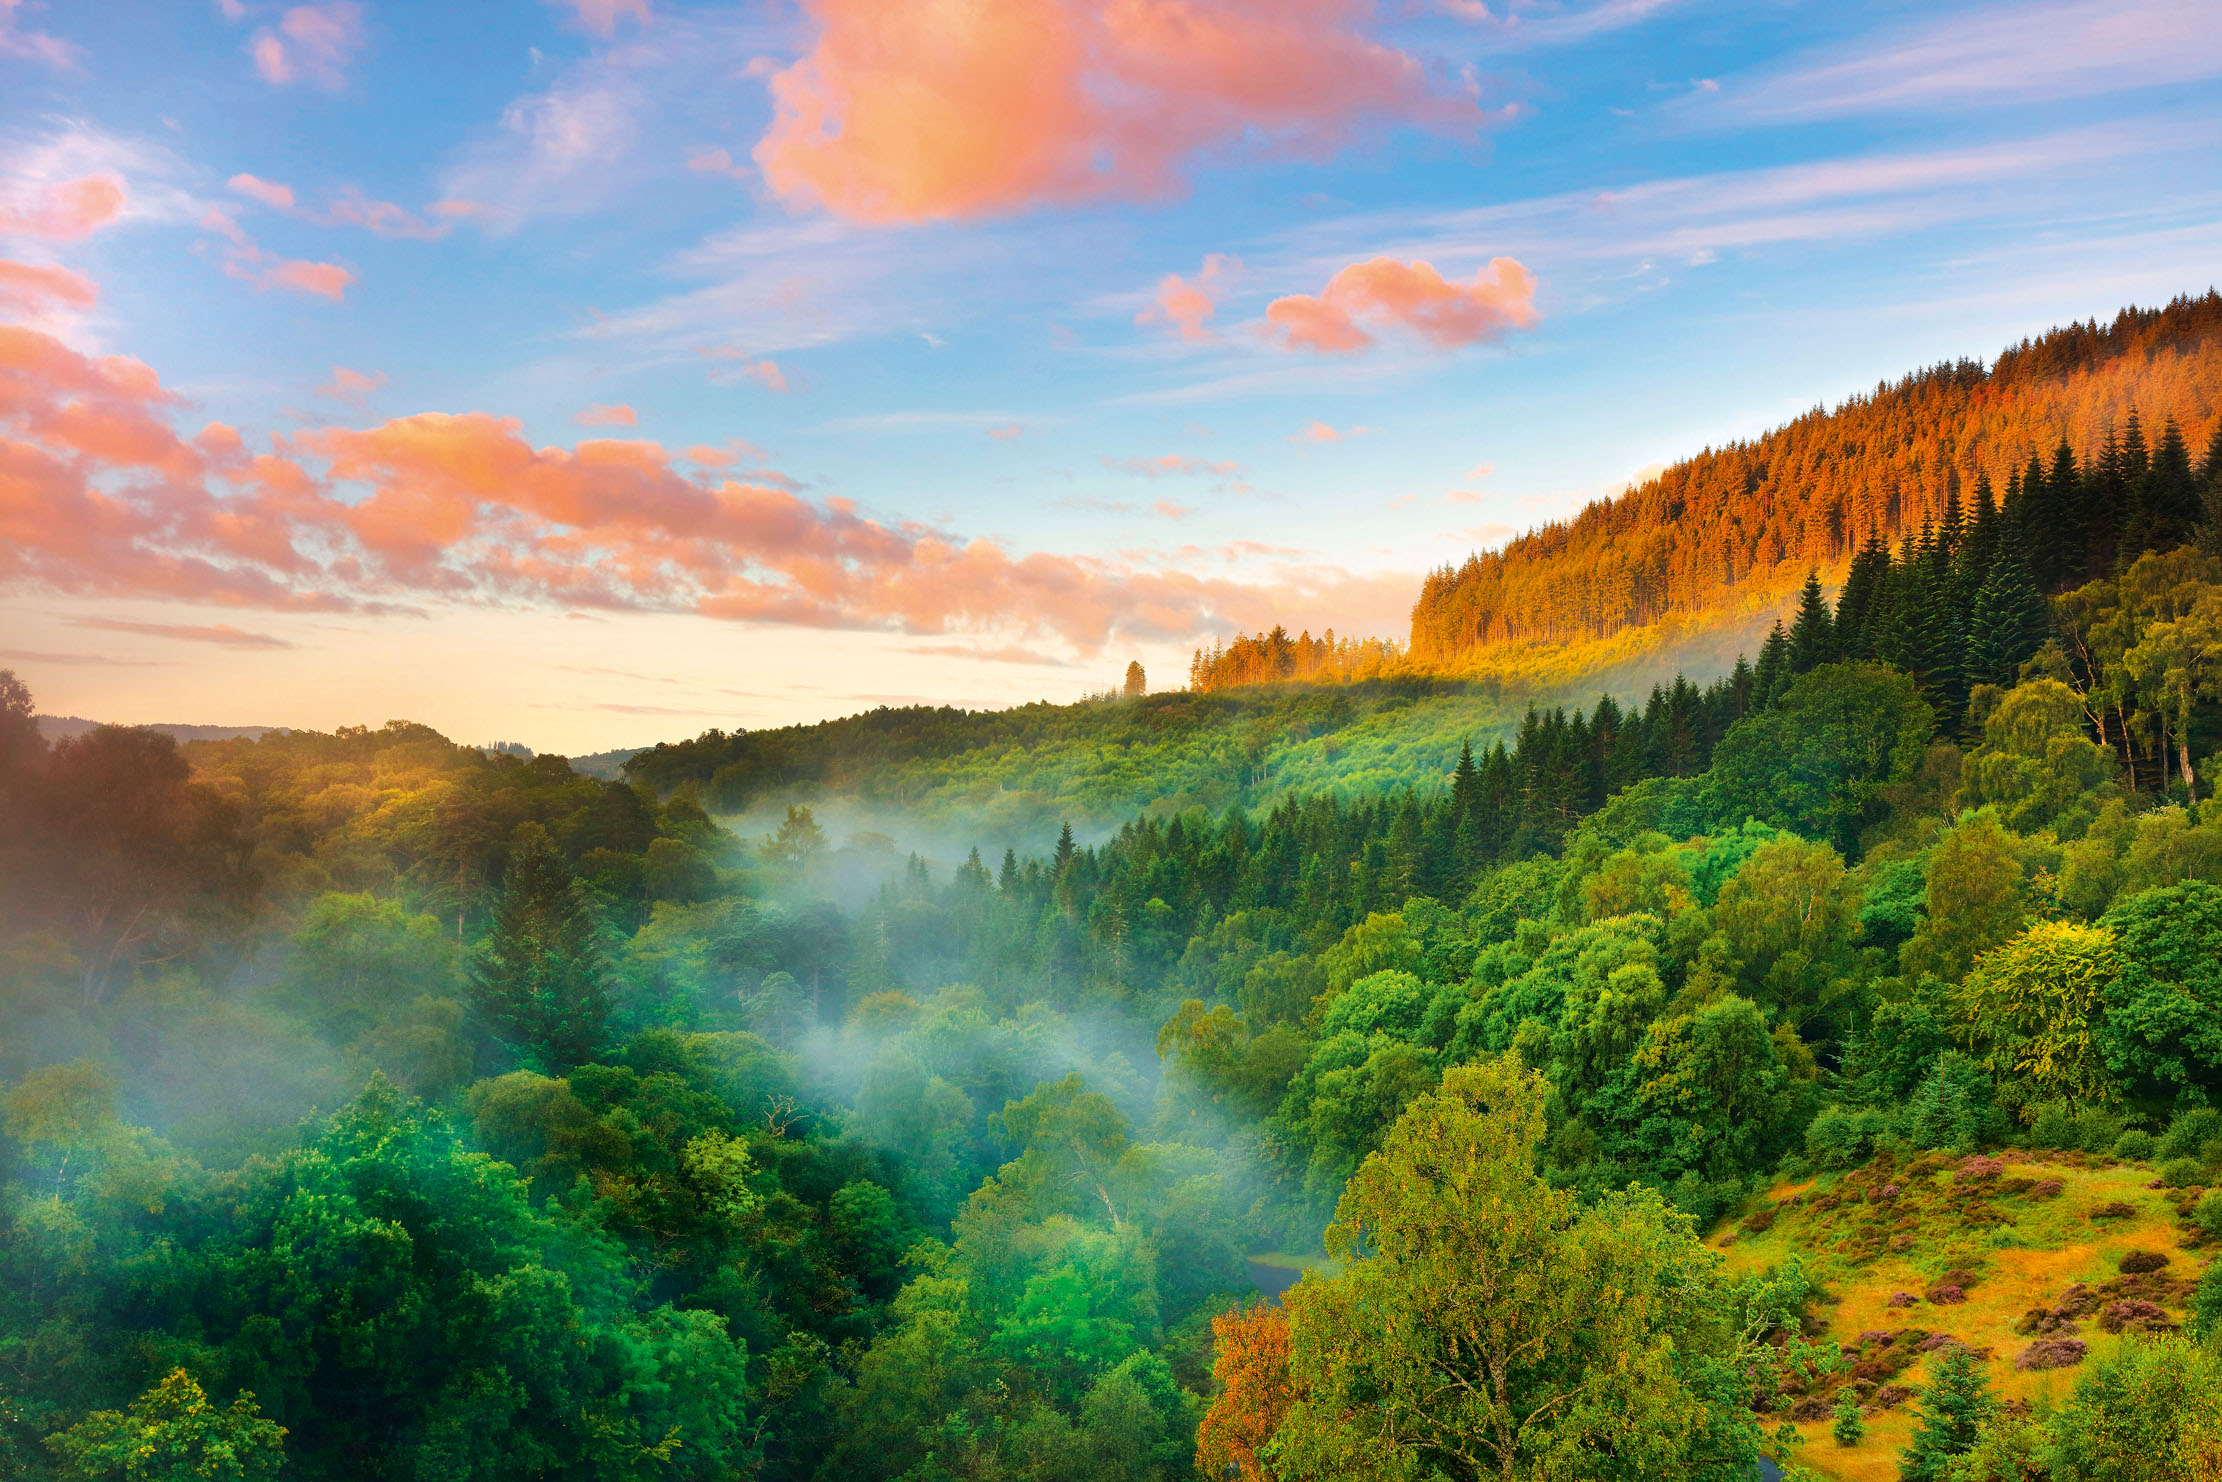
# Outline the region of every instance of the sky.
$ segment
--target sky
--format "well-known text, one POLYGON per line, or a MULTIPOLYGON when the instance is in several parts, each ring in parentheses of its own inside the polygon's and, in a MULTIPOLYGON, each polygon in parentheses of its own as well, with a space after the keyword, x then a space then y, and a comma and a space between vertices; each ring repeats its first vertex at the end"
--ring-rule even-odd
POLYGON ((1564 0, 849 0, 700 5, 671 0, 0 0, 0 655, 50 712, 114 721, 331 727, 412 718, 464 741, 576 753, 919 702, 996 706, 1115 688, 1131 658, 1175 688, 1197 643, 1271 626, 1402 638, 1421 573, 1621 490, 1647 470, 1942 359, 1988 354, 2051 325, 2209 288, 2222 274, 2222 37, 2209 0, 2027 0, 1981 5, 1564 0))

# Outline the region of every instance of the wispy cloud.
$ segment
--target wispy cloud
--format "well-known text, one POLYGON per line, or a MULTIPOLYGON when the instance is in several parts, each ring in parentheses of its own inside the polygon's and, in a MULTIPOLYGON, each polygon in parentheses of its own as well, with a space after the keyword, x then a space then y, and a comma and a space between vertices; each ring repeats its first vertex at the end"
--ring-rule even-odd
POLYGON ((192 625, 153 623, 101 618, 76 618, 69 620, 73 626, 105 631, 247 649, 281 649, 295 646, 288 641, 269 634, 243 630, 229 625, 192 625))
POLYGON ((14 662, 74 666, 127 667, 161 667, 160 661, 151 660, 129 660, 94 654, 74 654, 15 649, 0 649, 0 659, 14 662))
POLYGON ((1718 94, 1688 104, 1690 120, 1740 126, 1753 121, 1794 121, 1867 113, 1896 113, 1988 103, 2047 102, 2222 76, 2222 32, 2211 0, 2036 0, 1947 15, 1925 14, 1915 21, 1725 83, 1718 94))

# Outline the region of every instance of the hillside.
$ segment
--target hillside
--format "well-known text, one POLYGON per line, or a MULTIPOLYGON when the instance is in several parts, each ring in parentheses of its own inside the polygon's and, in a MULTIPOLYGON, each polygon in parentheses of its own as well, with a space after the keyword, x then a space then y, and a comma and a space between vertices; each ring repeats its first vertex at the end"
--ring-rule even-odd
MULTIPOLYGON (((1708 1239, 1739 1277, 1801 1263, 1822 1294, 1810 1310, 1806 1335, 1842 1351, 1841 1367, 1782 1399, 1780 1409, 1805 1438, 1798 1463, 1841 1482, 1893 1482, 1938 1355, 1954 1342, 1974 1350, 1992 1392, 2009 1406, 2062 1401, 2086 1367, 2105 1364, 2151 1333, 2179 1328, 2215 1242, 2192 1218, 2208 1182, 2222 1181, 2222 1170, 2194 1158, 2164 1174, 2158 1158, 2036 1146, 2003 1150, 1996 1158, 1930 1153, 1901 1161, 1885 1155, 1858 1169, 1774 1184, 1743 1216, 1708 1239), (1833 1406, 1848 1391, 1865 1413, 1866 1437, 1852 1447, 1831 1437, 1833 1406)), ((2131 1151, 2151 1153, 2155 1139, 2132 1132, 2131 1151)))
MULTIPOLYGON (((1934 366, 1760 436, 1686 458, 1629 492, 1429 576, 1415 604, 1408 654, 1421 667, 1459 672, 1500 644, 1600 637, 1677 621, 1703 623, 1777 606, 1811 568, 1838 574, 1870 537, 1893 542, 1969 503, 1980 479, 2008 498, 2035 470, 2050 471, 2063 444, 2086 475, 2078 492, 2096 505, 2084 533, 2101 569, 2140 515, 2139 470, 2122 466, 2144 452, 2133 419, 2141 419, 2144 440, 2159 440, 2170 423, 2194 454, 2222 437, 2222 296, 2212 291, 2156 310, 2124 308, 2110 325, 2070 325, 2005 349, 1989 367, 1971 359, 1934 366)), ((2056 514, 2039 498, 2031 515, 2056 514)))

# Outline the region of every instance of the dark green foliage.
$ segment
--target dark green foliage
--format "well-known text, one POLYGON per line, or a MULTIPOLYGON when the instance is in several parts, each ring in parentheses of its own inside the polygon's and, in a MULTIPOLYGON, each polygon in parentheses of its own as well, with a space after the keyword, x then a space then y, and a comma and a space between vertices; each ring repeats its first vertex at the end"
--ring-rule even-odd
POLYGON ((543 830, 531 827, 513 850, 493 926, 472 973, 473 1004, 491 1034, 512 1047, 526 1064, 559 1071, 592 1059, 604 1043, 610 1011, 609 969, 585 895, 543 830))
POLYGON ((1846 851, 1855 848, 1860 830, 1880 815, 1880 788, 1910 776, 1934 729, 1934 713, 1920 691, 1902 674, 1876 664, 1826 665, 1799 679, 1775 706, 1739 721, 1719 746, 1703 803, 1711 819, 1730 826, 1751 817, 1811 837, 1827 838, 1846 851))
POLYGON ((1900 1482, 1942 1482, 1953 1459, 1974 1447, 1981 1427, 1995 1409, 1995 1402, 1973 1351, 1959 1344, 1940 1350, 1932 1362, 1930 1382, 1921 1395, 1915 1431, 1900 1461, 1900 1482))

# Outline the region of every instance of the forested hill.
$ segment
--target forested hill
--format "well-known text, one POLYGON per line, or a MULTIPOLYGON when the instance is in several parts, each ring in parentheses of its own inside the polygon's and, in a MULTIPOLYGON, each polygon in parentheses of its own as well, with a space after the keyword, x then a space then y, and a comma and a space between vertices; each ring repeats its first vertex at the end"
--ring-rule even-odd
POLYGON ((2142 506, 2137 461, 2172 425, 2194 455, 2222 440, 2222 296, 2212 291, 2153 310, 2125 308, 2110 325, 2070 325, 2006 349, 1989 368, 1972 359, 1933 366, 1828 410, 1820 408, 1754 440, 1705 450, 1623 495, 1428 576, 1413 610, 1409 657, 1421 667, 1455 670, 1470 666, 1479 650, 1509 641, 1591 639, 1657 623, 1682 624, 1778 603, 1813 569, 1838 572, 1871 536, 1894 542, 1943 517, 1954 496, 1971 507, 1976 479, 1985 478, 2013 510, 2046 522, 2056 513, 2045 501, 2067 493, 2044 484, 2024 512, 2018 497, 2030 473, 2050 471, 2065 443, 2097 508, 2086 532, 2102 570, 2120 538, 2136 533, 2142 506))

